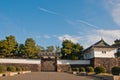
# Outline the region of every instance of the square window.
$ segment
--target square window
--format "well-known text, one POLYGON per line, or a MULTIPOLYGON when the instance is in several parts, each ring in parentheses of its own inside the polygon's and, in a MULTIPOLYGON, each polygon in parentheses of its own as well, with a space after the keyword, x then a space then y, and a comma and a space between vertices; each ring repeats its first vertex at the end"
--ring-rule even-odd
POLYGON ((103 54, 106 54, 106 51, 102 51, 103 54))

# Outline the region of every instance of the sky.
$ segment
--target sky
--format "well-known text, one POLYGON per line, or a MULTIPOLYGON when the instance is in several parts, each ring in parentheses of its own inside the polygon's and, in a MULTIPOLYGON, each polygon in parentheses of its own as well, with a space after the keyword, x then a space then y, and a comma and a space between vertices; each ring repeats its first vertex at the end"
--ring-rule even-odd
POLYGON ((70 40, 75 43, 79 43, 86 48, 98 41, 102 38, 107 42, 110 44, 113 44, 114 40, 119 39, 120 39, 120 0, 0 0, 0 40, 5 39, 5 37, 10 35, 14 35, 19 43, 24 43, 27 37, 28 38, 33 38, 36 42, 37 45, 40 45, 45 47, 48 46, 52 45, 57 46, 61 46, 63 40, 67 39, 70 40))

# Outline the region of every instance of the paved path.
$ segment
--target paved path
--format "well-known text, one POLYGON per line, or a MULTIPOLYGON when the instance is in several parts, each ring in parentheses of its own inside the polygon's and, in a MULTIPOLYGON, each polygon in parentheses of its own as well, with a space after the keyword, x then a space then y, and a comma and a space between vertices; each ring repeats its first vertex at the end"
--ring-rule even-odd
POLYGON ((52 72, 31 72, 33 73, 23 74, 17 75, 9 77, 0 77, 0 80, 98 80, 100 79, 92 78, 94 77, 82 76, 78 76, 71 74, 66 73, 52 72))

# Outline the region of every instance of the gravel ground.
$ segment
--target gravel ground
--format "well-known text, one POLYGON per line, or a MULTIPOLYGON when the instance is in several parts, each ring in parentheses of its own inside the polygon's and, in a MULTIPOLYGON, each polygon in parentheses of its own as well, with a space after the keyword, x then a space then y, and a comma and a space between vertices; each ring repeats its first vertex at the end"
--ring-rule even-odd
POLYGON ((78 76, 71 74, 66 73, 54 72, 31 72, 33 73, 21 74, 9 77, 0 77, 0 80, 99 80, 101 79, 93 78, 95 77, 83 76, 78 76))

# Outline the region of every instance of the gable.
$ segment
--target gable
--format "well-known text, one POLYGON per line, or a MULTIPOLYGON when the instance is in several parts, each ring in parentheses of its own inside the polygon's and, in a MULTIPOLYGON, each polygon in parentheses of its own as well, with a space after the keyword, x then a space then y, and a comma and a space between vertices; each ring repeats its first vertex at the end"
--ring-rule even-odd
POLYGON ((112 47, 102 39, 101 40, 94 44, 93 46, 97 46, 106 47, 112 47))
POLYGON ((98 48, 114 48, 111 46, 102 39, 101 40, 97 42, 91 46, 84 50, 84 52, 89 51, 91 49, 93 49, 97 47, 98 48))

